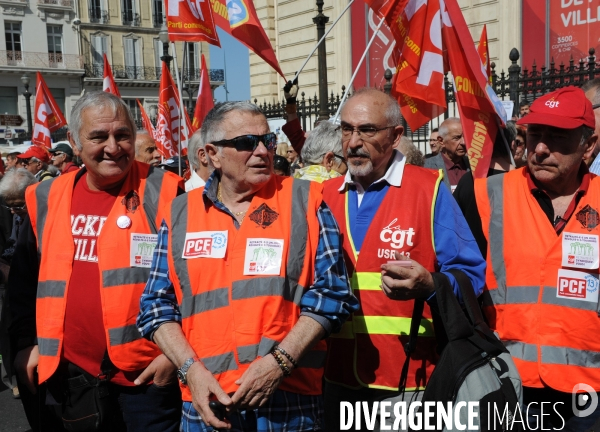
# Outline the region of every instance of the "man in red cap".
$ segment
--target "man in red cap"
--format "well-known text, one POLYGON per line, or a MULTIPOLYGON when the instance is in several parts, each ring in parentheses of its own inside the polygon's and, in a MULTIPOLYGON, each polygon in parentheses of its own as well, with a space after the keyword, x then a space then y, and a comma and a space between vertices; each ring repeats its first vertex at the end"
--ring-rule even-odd
POLYGON ((47 170, 50 159, 50 154, 43 147, 32 145, 26 152, 17 156, 19 165, 25 168, 30 172, 35 175, 36 179, 41 182, 42 181, 49 180, 53 178, 52 174, 47 170))
POLYGON ((589 172, 583 160, 593 152, 598 138, 594 133, 595 119, 591 103, 580 88, 566 87, 537 99, 530 107, 530 112, 517 123, 527 125, 527 166, 507 173, 475 181, 475 195, 487 246, 486 288, 483 294, 485 312, 491 327, 500 337, 512 355, 522 377, 524 401, 530 426, 534 427, 535 416, 544 421, 542 429, 553 427, 563 430, 588 430, 600 416, 596 394, 600 389, 600 321, 598 314, 600 235, 600 179, 589 172), (587 397, 576 395, 587 391, 587 397))

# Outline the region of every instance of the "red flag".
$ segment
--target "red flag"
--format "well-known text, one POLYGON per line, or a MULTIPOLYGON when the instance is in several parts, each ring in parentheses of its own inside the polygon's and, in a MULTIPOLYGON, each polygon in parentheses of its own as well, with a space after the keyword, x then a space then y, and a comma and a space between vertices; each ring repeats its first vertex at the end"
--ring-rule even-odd
POLYGON ((391 29, 400 51, 400 58, 397 71, 392 88, 394 97, 398 98, 403 116, 413 131, 447 111, 444 84, 444 62, 443 57, 439 0, 431 0, 426 3, 413 2, 403 10, 398 3, 387 18, 391 23, 391 29))
POLYGON ((137 98, 136 101, 139 107, 142 118, 142 123, 144 128, 155 140, 157 139, 156 135, 156 131, 140 101, 137 98))
POLYGON ((155 139, 159 150, 165 158, 170 158, 178 154, 178 144, 181 140, 182 153, 187 147, 187 142, 192 129, 190 121, 186 112, 184 112, 185 124, 185 130, 182 123, 180 112, 180 99, 175 85, 165 62, 163 62, 159 94, 159 99, 158 116, 155 139))
POLYGON ((220 41, 216 29, 210 2, 202 0, 190 1, 185 2, 180 0, 166 0, 167 4, 167 25, 170 41, 187 41, 191 42, 200 41, 205 41, 209 43, 220 47, 220 41))
POLYGON ((264 30, 256 13, 252 0, 210 0, 213 8, 215 23, 221 28, 237 39, 254 52, 272 67, 285 79, 285 77, 280 67, 270 41, 264 30))
POLYGON ((400 12, 405 9, 409 0, 364 0, 367 4, 373 11, 377 15, 382 18, 386 19, 390 25, 393 21, 391 16, 396 15, 400 12))
POLYGON ((489 50, 487 32, 486 25, 484 24, 480 38, 479 44, 477 48, 477 51, 479 55, 486 72, 487 77, 489 82, 492 83, 491 68, 489 57, 489 50))
POLYGON ((194 131, 200 128, 206 115, 214 106, 213 96, 210 84, 210 79, 207 68, 204 55, 202 53, 201 60, 201 71, 199 87, 197 100, 194 115, 192 120, 192 124, 194 131))
POLYGON ((442 32, 447 49, 449 63, 454 79, 454 90, 460 114, 463 131, 471 168, 475 178, 483 178, 487 177, 493 146, 498 130, 498 117, 503 124, 507 115, 500 101, 489 84, 469 31, 459 6, 456 0, 445 0, 446 10, 442 10, 443 23, 442 32))
POLYGON ((55 131, 68 124, 48 88, 40 72, 37 72, 37 79, 36 94, 34 114, 34 128, 31 141, 35 145, 51 148, 51 138, 50 134, 55 131))
POLYGON ((110 93, 120 98, 121 96, 119 91, 114 80, 111 68, 107 58, 106 54, 103 54, 104 63, 103 70, 103 91, 110 93))

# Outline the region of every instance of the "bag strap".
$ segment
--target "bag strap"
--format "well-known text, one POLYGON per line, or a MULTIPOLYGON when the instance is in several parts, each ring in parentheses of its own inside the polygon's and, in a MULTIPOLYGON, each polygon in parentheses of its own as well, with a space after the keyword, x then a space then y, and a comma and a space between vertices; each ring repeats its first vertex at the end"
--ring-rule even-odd
POLYGON ((411 322, 409 341, 405 344, 404 349, 406 357, 402 370, 399 386, 399 391, 403 393, 405 390, 407 380, 411 354, 413 353, 416 347, 419 329, 421 322, 425 302, 422 300, 415 300, 411 322))
POLYGON ((448 277, 444 273, 438 272, 432 273, 436 293, 435 297, 442 323, 447 336, 448 342, 469 338, 474 335, 474 331, 472 325, 465 315, 456 297, 451 283, 448 277))

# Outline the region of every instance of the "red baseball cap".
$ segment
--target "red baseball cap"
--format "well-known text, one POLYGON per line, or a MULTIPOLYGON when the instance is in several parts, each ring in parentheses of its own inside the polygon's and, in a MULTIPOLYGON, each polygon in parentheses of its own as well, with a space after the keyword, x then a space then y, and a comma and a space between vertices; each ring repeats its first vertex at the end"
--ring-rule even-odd
POLYGON ((593 129, 595 128, 595 117, 593 111, 591 102, 585 97, 585 93, 579 87, 569 86, 547 94, 537 99, 531 104, 529 114, 518 120, 517 124, 521 125, 526 124, 537 124, 550 126, 565 129, 574 129, 579 127, 585 125, 593 129))
POLYGON ((50 155, 48 151, 41 147, 36 145, 31 145, 27 150, 27 151, 17 156, 17 158, 22 159, 28 159, 34 157, 45 163, 49 163, 50 159, 50 155))

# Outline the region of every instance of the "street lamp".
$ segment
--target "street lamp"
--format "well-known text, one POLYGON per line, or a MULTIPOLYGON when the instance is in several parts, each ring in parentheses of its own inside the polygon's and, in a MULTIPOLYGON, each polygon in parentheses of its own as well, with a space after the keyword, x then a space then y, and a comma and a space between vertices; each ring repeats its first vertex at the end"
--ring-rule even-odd
POLYGON ((161 61, 165 62, 168 68, 170 69, 170 62, 172 61, 173 57, 169 55, 169 38, 168 31, 164 22, 164 20, 161 29, 158 36, 160 41, 163 43, 163 56, 160 57, 161 61))
POLYGON ((25 96, 26 100, 27 125, 29 134, 32 134, 33 132, 32 118, 30 101, 32 94, 29 90, 29 86, 30 80, 29 76, 26 74, 21 77, 21 81, 25 88, 25 92, 22 94, 25 96))
MULTIPOLYGON (((318 70, 319 92, 319 114, 318 121, 329 120, 327 78, 327 71, 326 50, 325 39, 318 47, 318 70)), ((316 3, 318 10, 318 14, 313 18, 313 22, 316 24, 317 30, 317 40, 321 40, 325 33, 325 28, 326 24, 329 20, 329 18, 323 14, 323 10, 324 0, 317 0, 316 3)))

